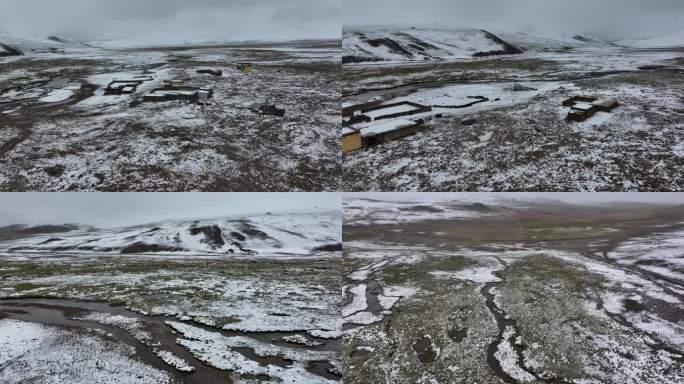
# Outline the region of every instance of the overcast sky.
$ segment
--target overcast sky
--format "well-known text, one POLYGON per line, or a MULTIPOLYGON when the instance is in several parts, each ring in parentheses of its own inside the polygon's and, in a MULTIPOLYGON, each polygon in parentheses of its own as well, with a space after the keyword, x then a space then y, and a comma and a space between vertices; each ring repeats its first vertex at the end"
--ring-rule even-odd
POLYGON ((73 223, 92 225, 100 227, 112 227, 148 223, 167 219, 196 218, 209 218, 257 213, 285 211, 318 210, 341 210, 341 194, 335 193, 1 193, 0 198, 0 225, 19 224, 27 224, 31 225, 73 223))
POLYGON ((107 39, 126 39, 134 38, 147 42, 174 43, 186 41, 216 40, 225 41, 260 40, 285 40, 311 38, 341 38, 341 0, 0 0, 0 29, 21 36, 39 36, 56 35, 73 37, 84 41, 107 39))
POLYGON ((684 23, 684 0, 470 0, 344 0, 344 25, 375 24, 437 24, 445 26, 485 28, 496 30, 561 33, 587 33, 610 39, 671 35, 682 31, 684 23))
POLYGON ((684 193, 608 193, 604 192, 598 193, 565 193, 561 192, 541 193, 497 193, 493 192, 471 193, 376 193, 346 193, 344 197, 362 197, 388 201, 452 201, 460 199, 467 201, 486 200, 492 198, 530 200, 545 199, 558 200, 564 202, 585 205, 603 205, 612 203, 635 202, 679 205, 684 203, 684 193))

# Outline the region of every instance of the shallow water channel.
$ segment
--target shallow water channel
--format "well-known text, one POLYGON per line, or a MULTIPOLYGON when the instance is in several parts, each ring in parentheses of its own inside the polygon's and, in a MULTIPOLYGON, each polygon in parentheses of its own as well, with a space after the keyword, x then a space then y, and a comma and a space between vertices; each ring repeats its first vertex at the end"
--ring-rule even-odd
MULTIPOLYGON (((97 329, 112 335, 119 341, 135 348, 135 358, 158 369, 168 372, 188 384, 207 384, 232 383, 230 372, 217 369, 203 363, 182 347, 175 343, 178 336, 164 321, 180 321, 176 318, 168 316, 146 316, 129 310, 122 306, 114 306, 104 303, 54 299, 1 299, 0 304, 0 317, 74 329, 97 329), (123 329, 94 322, 72 319, 86 315, 90 312, 99 312, 139 319, 144 322, 146 330, 152 334, 153 342, 159 343, 159 349, 170 351, 197 369, 191 373, 181 372, 163 362, 150 347, 146 346, 123 329)), ((341 339, 323 339, 306 336, 322 344, 311 347, 292 344, 281 340, 285 336, 296 335, 298 332, 271 332, 249 333, 228 331, 192 322, 193 326, 226 336, 244 336, 262 342, 298 349, 326 351, 341 351, 341 339)), ((291 361, 278 357, 259 357, 251 348, 234 348, 233 350, 263 365, 274 365, 284 367, 291 365, 291 361)), ((310 362, 307 370, 326 379, 339 380, 339 376, 328 371, 333 367, 326 361, 310 362)))

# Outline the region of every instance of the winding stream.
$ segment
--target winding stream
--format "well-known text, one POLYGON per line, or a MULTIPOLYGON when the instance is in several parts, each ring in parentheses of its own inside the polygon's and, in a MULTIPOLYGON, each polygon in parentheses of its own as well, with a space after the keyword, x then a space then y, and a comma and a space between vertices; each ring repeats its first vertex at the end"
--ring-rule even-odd
MULTIPOLYGON (((497 337, 488 346, 486 352, 488 365, 505 383, 512 384, 518 384, 519 382, 503 369, 502 365, 496 355, 500 344, 508 341, 515 352, 516 356, 516 366, 525 372, 531 375, 539 382, 557 384, 564 384, 568 382, 560 378, 548 379, 541 377, 535 372, 527 368, 524 363, 524 348, 514 342, 519 333, 517 323, 513 318, 509 317, 503 309, 498 307, 495 300, 496 296, 493 292, 496 288, 506 282, 505 278, 498 272, 493 273, 501 281, 486 283, 480 291, 486 300, 485 304, 497 323, 498 332, 497 337), (513 334, 507 338, 505 333, 508 328, 513 329, 513 334)), ((507 263, 498 258, 496 259, 506 268, 508 267, 507 263)))

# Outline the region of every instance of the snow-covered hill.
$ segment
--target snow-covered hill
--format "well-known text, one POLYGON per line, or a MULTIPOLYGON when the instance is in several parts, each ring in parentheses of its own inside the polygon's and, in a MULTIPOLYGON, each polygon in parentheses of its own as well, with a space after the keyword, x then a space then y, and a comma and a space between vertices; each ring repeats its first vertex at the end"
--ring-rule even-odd
POLYGON ((341 246, 341 212, 322 212, 290 213, 267 214, 255 216, 187 221, 166 221, 147 225, 110 229, 99 229, 88 227, 81 227, 63 232, 42 233, 19 238, 0 240, 0 251, 12 253, 53 252, 85 252, 130 254, 153 253, 186 254, 225 254, 270 256, 285 255, 309 255, 320 252, 338 250, 341 246))
POLYGON ((617 43, 621 45, 639 48, 661 48, 680 47, 684 47, 684 31, 683 31, 676 34, 667 36, 655 37, 639 39, 624 40, 617 43))
POLYGON ((578 34, 571 35, 565 34, 543 34, 492 30, 399 26, 359 26, 345 28, 343 33, 344 63, 394 62, 413 62, 447 60, 466 60, 481 57, 491 57, 501 55, 516 55, 546 51, 565 52, 586 49, 604 49, 617 46, 609 42, 595 37, 578 34))
POLYGON ((537 194, 513 193, 469 193, 453 194, 427 193, 422 195, 397 193, 384 196, 373 194, 353 194, 343 199, 344 225, 359 226, 395 224, 424 221, 489 219, 550 220, 560 222, 572 220, 614 220, 639 219, 656 217, 660 219, 669 218, 680 220, 684 215, 684 205, 675 207, 649 202, 629 201, 631 200, 604 202, 569 198, 557 199, 551 196, 541 196, 537 194))
POLYGON ((36 37, 29 37, 31 38, 17 36, 4 32, 0 31, 0 56, 12 56, 33 53, 40 53, 60 51, 65 49, 86 48, 89 45, 79 42, 58 36, 36 37))
POLYGON ((516 32, 496 31, 495 33, 503 39, 519 47, 523 50, 527 52, 560 51, 571 51, 585 49, 603 49, 615 46, 611 43, 596 37, 580 34, 548 34, 521 32, 516 32))
POLYGON ((403 27, 367 27, 353 27, 345 28, 343 35, 343 47, 345 51, 344 63, 386 61, 424 61, 458 59, 465 59, 475 57, 508 54, 519 54, 523 51, 487 31, 475 29, 454 29, 403 27))
POLYGON ((7 56, 19 56, 23 54, 24 53, 16 48, 15 48, 4 43, 2 43, 2 38, 0 38, 0 57, 7 56))
POLYGON ((423 198, 413 195, 412 199, 404 200, 399 194, 388 200, 379 200, 372 197, 348 197, 343 200, 344 217, 345 225, 393 224, 409 222, 417 222, 429 220, 463 220, 489 216, 504 215, 503 206, 512 207, 521 207, 527 205, 519 201, 504 199, 494 196, 460 196, 455 200, 447 195, 441 199, 435 196, 427 195, 423 198))

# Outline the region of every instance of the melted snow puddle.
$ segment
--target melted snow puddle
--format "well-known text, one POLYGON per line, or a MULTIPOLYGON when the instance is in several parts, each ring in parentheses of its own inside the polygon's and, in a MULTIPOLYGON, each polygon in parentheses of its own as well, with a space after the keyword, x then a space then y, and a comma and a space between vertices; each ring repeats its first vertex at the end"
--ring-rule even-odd
MULTIPOLYGON (((168 321, 179 321, 175 318, 166 316, 146 316, 128 310, 121 306, 113 306, 103 303, 53 299, 1 299, 0 304, 0 317, 62 327, 99 330, 136 349, 134 357, 153 367, 170 373, 181 378, 183 383, 192 384, 232 383, 231 373, 205 364, 176 342, 181 336, 164 323, 168 321), (130 329, 131 322, 146 325, 140 329, 130 329), (172 364, 180 369, 173 369, 172 364), (189 367, 195 368, 190 373, 189 367)), ((317 344, 306 347, 289 343, 283 339, 298 335, 293 332, 266 332, 253 334, 227 331, 195 323, 191 323, 193 327, 228 336, 244 336, 258 341, 300 349, 304 351, 341 351, 341 339, 320 339, 309 336, 317 344)), ((277 357, 260 357, 250 348, 235 348, 235 352, 263 366, 271 365, 281 367, 289 365, 291 361, 277 357)), ((329 371, 334 366, 324 361, 314 361, 305 370, 324 379, 339 380, 338 376, 329 371)))

